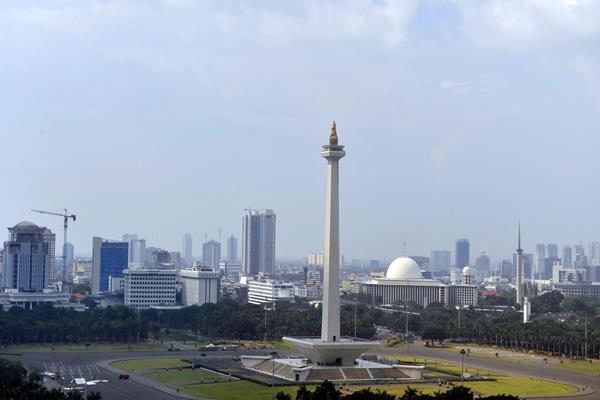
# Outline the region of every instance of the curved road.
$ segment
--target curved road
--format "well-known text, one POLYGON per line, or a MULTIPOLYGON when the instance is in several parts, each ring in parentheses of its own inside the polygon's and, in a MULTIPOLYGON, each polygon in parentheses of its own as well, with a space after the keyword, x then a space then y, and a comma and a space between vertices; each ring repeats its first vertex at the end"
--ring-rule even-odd
MULTIPOLYGON (((587 400, 600 399, 600 374, 584 372, 543 363, 541 360, 539 362, 517 363, 513 361, 471 355, 473 356, 463 358, 466 367, 478 368, 488 370, 493 370, 510 375, 533 377, 556 381, 573 385, 588 392, 562 397, 575 397, 587 400)), ((416 342, 409 345, 408 349, 404 347, 393 349, 383 349, 381 353, 405 355, 434 359, 453 363, 460 364, 460 356, 457 352, 453 352, 445 349, 425 347, 422 342, 416 342)), ((551 397, 555 399, 558 397, 551 397)))
MULTIPOLYGON (((600 399, 600 374, 594 374, 540 363, 517 363, 500 359, 495 359, 478 356, 465 357, 465 366, 489 370, 496 370, 504 374, 548 379, 577 386, 580 390, 584 388, 586 393, 571 395, 584 400, 600 399)), ((112 353, 102 352, 77 353, 73 352, 57 353, 26 353, 21 356, 9 356, 8 358, 19 360, 26 365, 43 369, 44 363, 62 363, 66 366, 80 366, 84 371, 87 366, 93 367, 104 364, 109 360, 135 358, 171 358, 175 357, 190 358, 199 358, 201 354, 197 351, 160 352, 152 351, 150 352, 116 352, 112 353)), ((133 379, 125 380, 119 380, 117 374, 105 368, 101 368, 102 376, 110 381, 91 388, 92 391, 99 391, 105 400, 121 399, 130 400, 138 399, 151 400, 171 400, 180 399, 184 396, 175 392, 169 393, 133 379)), ((376 353, 381 354, 390 354, 409 355, 456 363, 460 363, 460 356, 448 350, 424 347, 421 343, 417 342, 406 348, 382 348, 376 353)), ((210 357, 231 357, 238 356, 239 352, 229 351, 210 352, 210 357)), ((244 351, 244 354, 267 354, 269 351, 244 351)))

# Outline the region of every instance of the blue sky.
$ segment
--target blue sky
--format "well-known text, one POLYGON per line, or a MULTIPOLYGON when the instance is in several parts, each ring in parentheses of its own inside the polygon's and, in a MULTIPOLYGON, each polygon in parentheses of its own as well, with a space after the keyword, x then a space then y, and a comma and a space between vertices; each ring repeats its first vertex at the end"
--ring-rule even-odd
POLYGON ((325 164, 318 153, 328 137, 331 121, 336 118, 341 143, 347 145, 347 157, 342 160, 342 252, 349 258, 391 258, 401 254, 404 240, 409 253, 428 255, 432 248, 452 249, 455 238, 470 238, 473 255, 483 248, 494 258, 508 257, 515 246, 517 219, 522 219, 525 250, 533 251, 535 242, 575 243, 599 240, 597 203, 600 177, 597 156, 600 146, 600 3, 582 0, 392 1, 189 1, 185 0, 127 1, 5 1, 0 6, 0 108, 3 194, 0 201, 0 226, 10 226, 25 218, 61 232, 61 220, 32 214, 29 208, 56 209, 67 207, 80 216, 70 231, 77 252, 90 253, 92 234, 116 239, 126 232, 137 232, 154 245, 180 251, 183 232, 193 233, 197 254, 204 234, 240 235, 244 207, 274 208, 278 216, 278 257, 294 257, 321 250, 323 235, 325 164))

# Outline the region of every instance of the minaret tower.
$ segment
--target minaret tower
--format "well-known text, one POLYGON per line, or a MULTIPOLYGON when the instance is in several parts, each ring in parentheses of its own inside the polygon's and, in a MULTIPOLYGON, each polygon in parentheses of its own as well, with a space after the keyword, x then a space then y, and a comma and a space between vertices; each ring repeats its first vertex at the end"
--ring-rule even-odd
POLYGON ((517 251, 517 262, 516 293, 516 304, 523 305, 524 296, 523 273, 523 251, 521 247, 521 236, 520 223, 519 221, 518 236, 518 246, 517 251))
POLYGON ((340 294, 339 287, 340 259, 339 236, 339 174, 338 161, 345 156, 344 146, 338 145, 338 140, 335 120, 332 126, 328 145, 323 146, 321 154, 328 162, 327 175, 325 230, 324 255, 324 275, 322 325, 321 341, 340 341, 340 294))

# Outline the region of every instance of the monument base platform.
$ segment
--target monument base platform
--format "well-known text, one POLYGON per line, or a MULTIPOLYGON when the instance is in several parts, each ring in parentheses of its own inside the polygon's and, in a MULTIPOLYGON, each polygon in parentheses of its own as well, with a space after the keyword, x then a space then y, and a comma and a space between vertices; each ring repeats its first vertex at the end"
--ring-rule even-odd
POLYGON ((382 344, 377 341, 372 341, 360 340, 349 338, 342 338, 338 341, 324 341, 320 338, 312 337, 283 337, 284 341, 293 345, 301 352, 303 356, 318 366, 349 366, 354 365, 356 361, 365 352, 375 349, 382 344))

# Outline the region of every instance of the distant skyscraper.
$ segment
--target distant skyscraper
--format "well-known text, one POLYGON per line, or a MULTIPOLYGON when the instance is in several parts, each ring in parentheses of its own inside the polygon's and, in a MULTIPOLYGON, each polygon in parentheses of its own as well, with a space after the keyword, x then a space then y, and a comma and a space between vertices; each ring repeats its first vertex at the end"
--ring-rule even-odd
POLYGON ((99 237, 93 237, 92 262, 92 273, 91 286, 93 294, 108 291, 109 287, 109 277, 118 278, 123 278, 123 270, 127 268, 129 259, 128 242, 121 242, 105 240, 99 237))
POLYGON ((435 271, 449 271, 451 264, 451 252, 447 250, 432 250, 431 252, 430 263, 431 269, 435 271))
POLYGON ((70 243, 66 243, 63 247, 64 254, 63 255, 63 263, 64 267, 63 269, 63 273, 65 277, 74 275, 73 274, 73 270, 74 250, 74 246, 70 243))
POLYGON ((9 229, 9 239, 4 244, 2 274, 2 288, 15 289, 27 292, 40 291, 46 288, 48 284, 48 271, 50 264, 50 247, 47 240, 48 228, 40 227, 30 222, 24 221, 9 229))
POLYGON ((563 267, 571 267, 573 266, 572 257, 572 250, 571 246, 567 245, 564 245, 562 251, 562 263, 563 267))
POLYGON ((535 262, 534 277, 542 279, 541 278, 542 271, 544 270, 544 261, 546 257, 546 246, 543 244, 536 244, 535 262))
POLYGON ((558 248, 557 244, 548 243, 546 247, 547 251, 547 257, 550 258, 558 258, 558 248))
POLYGON ((459 239, 456 241, 455 252, 455 267, 462 268, 469 265, 470 261, 470 245, 468 239, 459 239))
POLYGON ((511 279, 513 275, 513 263, 512 263, 508 260, 505 259, 501 261, 500 266, 500 277, 506 279, 511 279))
POLYGON ((588 264, 588 259, 585 253, 583 244, 577 244, 573 246, 575 255, 574 260, 574 266, 578 268, 586 267, 588 264))
POLYGON ((600 242, 590 242, 589 245, 588 259, 589 265, 594 266, 600 266, 600 242))
POLYGON ((490 274, 490 258, 486 255, 484 251, 481 251, 480 255, 476 260, 475 265, 476 273, 479 277, 484 278, 489 276, 490 274))
POLYGON ((243 219, 242 256, 242 269, 245 274, 250 275, 257 275, 260 273, 269 275, 273 273, 275 264, 276 214, 271 210, 266 210, 262 212, 255 210, 248 210, 243 219))
POLYGON ((127 233, 122 235, 122 241, 124 242, 128 242, 132 240, 138 240, 138 235, 136 234, 129 234, 127 233))
POLYGON ((191 266, 193 262, 193 242, 191 234, 187 233, 183 235, 183 241, 182 252, 183 258, 186 265, 191 266))
POLYGON ((235 263, 238 261, 238 240, 232 234, 227 240, 227 261, 235 263))
POLYGON ((137 267, 141 267, 145 263, 146 243, 145 239, 133 239, 129 241, 129 263, 133 266, 137 267))
POLYGON ((211 240, 203 244, 203 255, 202 257, 204 265, 209 267, 213 270, 218 270, 221 256, 221 247, 220 243, 214 240, 211 240))

